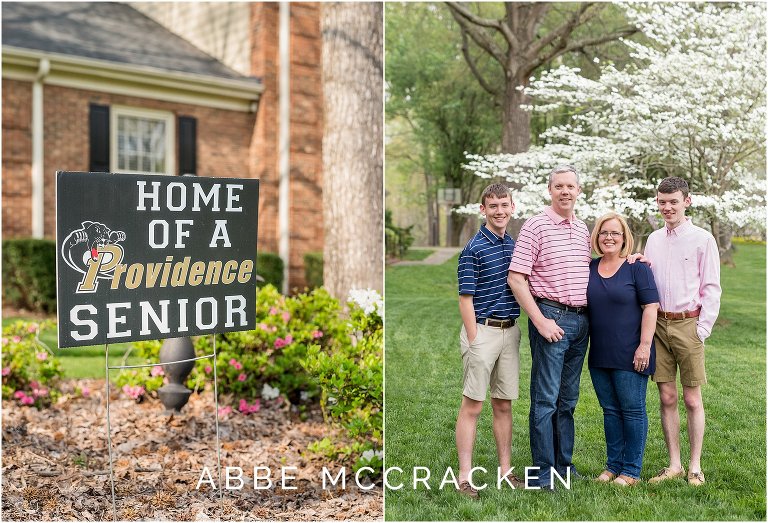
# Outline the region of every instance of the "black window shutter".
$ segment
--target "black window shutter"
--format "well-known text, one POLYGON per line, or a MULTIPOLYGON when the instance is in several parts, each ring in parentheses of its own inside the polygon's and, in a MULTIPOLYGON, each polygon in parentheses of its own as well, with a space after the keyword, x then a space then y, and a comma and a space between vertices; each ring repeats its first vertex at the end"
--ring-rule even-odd
POLYGON ((179 136, 178 141, 179 159, 178 163, 179 175, 190 174, 197 175, 196 156, 197 152, 196 143, 196 118, 181 116, 178 119, 178 124, 179 136))
POLYGON ((110 119, 109 106, 90 104, 89 113, 89 141, 90 147, 89 172, 109 172, 110 168, 110 119))

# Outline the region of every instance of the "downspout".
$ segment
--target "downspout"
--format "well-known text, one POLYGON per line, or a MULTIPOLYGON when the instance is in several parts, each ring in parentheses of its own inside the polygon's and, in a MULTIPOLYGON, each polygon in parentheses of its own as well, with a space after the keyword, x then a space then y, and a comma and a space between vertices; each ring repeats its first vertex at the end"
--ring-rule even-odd
POLYGON ((44 238, 44 221, 45 215, 44 192, 44 123, 43 90, 44 79, 50 73, 50 61, 46 58, 42 58, 39 63, 39 67, 32 86, 32 116, 32 182, 31 186, 32 192, 32 237, 39 238, 44 238))
POLYGON ((279 12, 279 81, 278 85, 279 101, 279 143, 278 147, 279 169, 278 214, 279 232, 279 255, 284 264, 282 293, 287 294, 289 290, 290 258, 290 2, 281 2, 279 12))

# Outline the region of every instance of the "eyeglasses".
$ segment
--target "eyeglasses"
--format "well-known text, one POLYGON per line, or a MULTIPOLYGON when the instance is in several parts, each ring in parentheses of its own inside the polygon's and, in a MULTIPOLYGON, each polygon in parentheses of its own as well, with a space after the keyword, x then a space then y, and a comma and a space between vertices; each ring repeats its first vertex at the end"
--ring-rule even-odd
POLYGON ((598 233, 600 237, 603 238, 611 237, 612 238, 621 238, 624 234, 623 232, 609 231, 602 231, 598 233))

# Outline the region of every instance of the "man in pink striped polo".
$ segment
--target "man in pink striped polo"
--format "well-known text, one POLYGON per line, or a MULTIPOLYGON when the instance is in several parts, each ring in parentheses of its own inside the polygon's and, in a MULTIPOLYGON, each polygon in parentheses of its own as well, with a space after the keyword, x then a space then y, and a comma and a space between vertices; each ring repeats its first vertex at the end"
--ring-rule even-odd
POLYGON ((661 421, 669 456, 669 465, 648 481, 652 483, 686 476, 681 462, 679 436, 680 424, 676 378, 678 366, 687 415, 690 449, 688 483, 696 487, 705 481, 700 462, 705 424, 701 387, 707 381, 704 365, 704 342, 710 335, 719 312, 721 292, 719 251, 713 235, 694 224, 685 215, 685 211, 691 204, 688 184, 680 178, 670 177, 661 181, 657 190, 657 203, 666 225, 650 235, 645 246, 645 256, 649 259, 659 293, 661 309, 658 313, 655 336, 656 354, 656 370, 652 377, 659 389, 661 421))
POLYGON ((529 317, 529 336, 532 358, 530 389, 529 432, 533 466, 539 468, 537 479, 530 478, 528 485, 554 489, 553 471, 565 479, 568 474, 578 477, 572 463, 574 440, 574 413, 579 394, 580 374, 587 349, 589 325, 586 312, 589 265, 591 259, 590 234, 586 224, 574 215, 574 205, 581 191, 578 175, 573 165, 557 166, 550 174, 548 188, 552 203, 544 211, 528 219, 521 228, 509 268, 508 281, 517 301, 529 317))

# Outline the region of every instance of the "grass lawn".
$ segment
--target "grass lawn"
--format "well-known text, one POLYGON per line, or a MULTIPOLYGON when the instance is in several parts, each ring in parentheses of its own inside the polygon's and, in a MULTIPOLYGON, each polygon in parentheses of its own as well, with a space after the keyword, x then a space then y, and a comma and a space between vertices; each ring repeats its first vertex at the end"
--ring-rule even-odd
MULTIPOLYGON (((103 345, 95 346, 59 349, 57 343, 57 331, 54 327, 41 333, 40 339, 47 347, 51 349, 56 357, 60 359, 65 378, 104 378, 105 352, 103 345)), ((124 357, 131 345, 130 343, 118 343, 109 345, 110 366, 120 365, 141 364, 145 362, 131 355, 123 362, 124 357)), ((21 319, 27 321, 34 321, 27 318, 10 317, 1 319, 3 327, 21 319)), ((119 371, 113 370, 110 375, 114 376, 119 371)))
MULTIPOLYGON (((495 488, 496 453, 491 427, 490 405, 485 406, 479 422, 474 462, 491 472, 481 478, 490 485, 476 502, 459 495, 448 482, 443 490, 437 489, 448 466, 459 475, 453 430, 461 398, 461 363, 458 339, 461 322, 457 306, 456 257, 441 266, 392 266, 386 272, 386 360, 385 389, 386 468, 399 467, 404 471, 389 474, 389 485, 404 483, 403 489, 386 491, 386 520, 766 520, 766 448, 765 245, 739 245, 735 258, 736 268, 722 267, 723 300, 719 319, 706 348, 708 383, 703 389, 707 420, 702 465, 708 483, 694 490, 683 480, 652 486, 644 482, 629 490, 575 479, 570 490, 562 489, 553 493, 495 488), (431 469, 430 491, 422 484, 413 489, 413 468, 418 466, 431 469)), ((576 417, 575 466, 588 477, 595 477, 604 469, 605 449, 602 414, 585 363, 576 417)), ((520 399, 513 403, 514 430, 512 463, 519 476, 531 462, 528 437, 530 358, 526 319, 522 324, 520 399)), ((659 417, 657 388, 649 381, 648 394, 649 433, 642 474, 645 481, 668 463, 659 417)), ((688 455, 685 409, 680 398, 683 462, 687 469, 688 455)))
POLYGON ((403 261, 421 261, 425 259, 434 252, 434 250, 426 249, 408 249, 402 258, 403 261))

